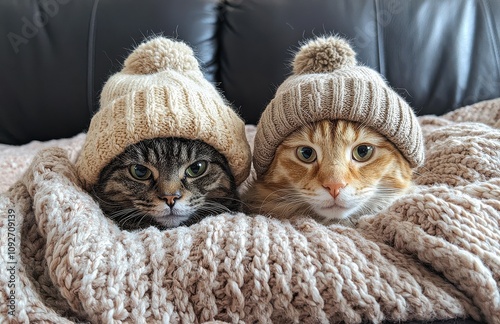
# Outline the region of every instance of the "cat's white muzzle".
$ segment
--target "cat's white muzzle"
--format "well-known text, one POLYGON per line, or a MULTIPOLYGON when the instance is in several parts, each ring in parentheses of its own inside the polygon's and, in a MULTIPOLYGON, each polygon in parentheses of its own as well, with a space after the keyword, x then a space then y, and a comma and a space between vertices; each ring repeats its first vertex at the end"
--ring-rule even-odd
POLYGON ((335 199, 325 189, 318 192, 315 198, 311 200, 309 204, 318 215, 330 220, 339 220, 347 218, 356 213, 370 197, 362 197, 355 195, 355 189, 347 187, 343 189, 335 199))
POLYGON ((187 221, 194 213, 193 209, 183 203, 179 201, 172 208, 165 204, 161 206, 163 209, 153 211, 149 214, 154 217, 155 221, 156 221, 163 226, 168 227, 177 227, 183 222, 187 221))

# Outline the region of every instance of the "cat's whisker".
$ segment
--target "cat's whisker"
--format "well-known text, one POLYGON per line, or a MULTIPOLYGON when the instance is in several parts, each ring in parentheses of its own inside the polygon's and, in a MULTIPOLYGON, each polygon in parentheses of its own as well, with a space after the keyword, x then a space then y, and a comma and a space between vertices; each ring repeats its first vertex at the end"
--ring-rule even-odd
POLYGON ((377 190, 374 196, 375 196, 380 199, 396 197, 400 195, 401 193, 401 191, 389 191, 377 190))
POLYGON ((371 200, 368 202, 362 205, 356 214, 360 216, 376 214, 384 210, 389 207, 389 203, 394 200, 397 196, 391 196, 386 200, 384 200, 382 196, 377 196, 377 200, 371 200))
POLYGON ((124 208, 126 209, 121 209, 110 212, 108 212, 107 216, 110 218, 114 218, 130 214, 132 212, 136 211, 136 209, 134 208, 124 208))
POLYGON ((102 207, 100 208, 113 209, 122 208, 129 204, 125 201, 121 202, 103 201, 102 201, 98 204, 102 207))
POLYGON ((199 209, 199 213, 208 213, 214 215, 216 215, 224 213, 228 213, 232 212, 231 210, 223 206, 204 206, 199 209))
POLYGON ((143 221, 149 214, 145 212, 131 208, 118 212, 117 215, 111 215, 107 217, 114 220, 121 228, 125 228, 136 229, 141 228, 141 225, 144 225, 143 221))
POLYGON ((261 214, 264 207, 267 209, 266 203, 273 206, 269 209, 268 213, 273 214, 277 209, 283 214, 290 214, 299 210, 305 206, 302 195, 298 193, 293 192, 293 193, 287 195, 279 196, 262 204, 258 214, 261 214))
POLYGON ((136 226, 137 227, 139 227, 142 223, 143 225, 144 219, 149 215, 145 213, 144 213, 144 214, 139 220, 135 222, 136 226))
POLYGON ((286 206, 292 203, 288 200, 283 199, 283 197, 277 197, 273 199, 267 199, 260 204, 260 207, 257 212, 259 214, 271 214, 275 213, 273 212, 282 208, 282 206, 286 206))
POLYGON ((208 200, 210 201, 205 201, 199 208, 200 213, 201 212, 209 212, 218 214, 228 212, 232 212, 232 210, 228 208, 228 206, 218 202, 208 200))
POLYGON ((223 213, 235 213, 236 211, 226 207, 226 206, 221 205, 219 206, 213 206, 212 209, 214 211, 218 213, 218 214, 223 213))
MULTIPOLYGON (((299 202, 300 206, 300 209, 298 209, 296 205, 292 211, 291 209, 290 213, 294 212, 295 214, 290 216, 294 217, 301 216, 309 217, 315 214, 314 209, 314 207, 309 204, 305 204, 303 201, 299 202), (305 205, 305 209, 304 207, 305 205)), ((292 208, 295 206, 290 206, 288 207, 292 208)))
POLYGON ((300 197, 297 197, 294 201, 291 196, 285 195, 284 196, 280 196, 272 198, 269 197, 261 203, 261 208, 262 206, 273 205, 286 205, 297 202, 301 202, 300 197))
MULTIPOLYGON (((220 200, 226 201, 235 202, 242 205, 247 205, 246 202, 239 198, 236 198, 228 196, 226 197, 222 197, 217 199, 220 200)), ((206 200, 209 201, 211 200, 206 200)))
POLYGON ((132 216, 133 217, 138 214, 142 214, 143 212, 136 210, 138 209, 132 208, 128 208, 120 210, 111 213, 107 216, 111 219, 114 219, 124 217, 128 217, 132 216))
POLYGON ((99 204, 106 204, 106 206, 113 207, 119 207, 123 206, 123 203, 127 202, 126 200, 120 201, 116 201, 106 200, 101 197, 102 196, 98 194, 94 186, 91 189, 91 193, 92 193, 94 198, 97 199, 99 204))
POLYGON ((314 209, 313 207, 309 205, 305 205, 306 206, 304 209, 304 205, 303 205, 299 207, 302 209, 297 209, 297 207, 293 208, 295 206, 291 206, 289 207, 294 209, 289 212, 294 214, 293 215, 293 217, 301 216, 302 217, 310 217, 315 214, 314 209))
POLYGON ((284 199, 285 196, 289 196, 293 194, 296 194, 300 196, 301 195, 291 188, 281 188, 283 189, 278 189, 273 191, 266 196, 263 200, 262 203, 266 203, 271 196, 276 196, 275 200, 276 199, 284 199), (284 195, 279 195, 282 194, 284 195))

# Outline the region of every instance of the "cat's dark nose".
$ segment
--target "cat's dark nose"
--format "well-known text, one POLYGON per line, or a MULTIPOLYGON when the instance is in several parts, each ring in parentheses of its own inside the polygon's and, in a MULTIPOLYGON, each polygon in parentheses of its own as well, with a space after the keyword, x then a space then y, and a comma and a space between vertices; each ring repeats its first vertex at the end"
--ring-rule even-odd
POLYGON ((171 193, 162 195, 160 198, 161 199, 165 200, 168 206, 171 208, 175 205, 176 200, 180 199, 183 196, 178 192, 172 194, 171 193))
POLYGON ((346 183, 340 182, 326 182, 328 183, 324 183, 323 186, 328 189, 329 189, 330 193, 333 198, 337 198, 337 197, 340 193, 340 189, 342 189, 346 187, 347 185, 346 183))

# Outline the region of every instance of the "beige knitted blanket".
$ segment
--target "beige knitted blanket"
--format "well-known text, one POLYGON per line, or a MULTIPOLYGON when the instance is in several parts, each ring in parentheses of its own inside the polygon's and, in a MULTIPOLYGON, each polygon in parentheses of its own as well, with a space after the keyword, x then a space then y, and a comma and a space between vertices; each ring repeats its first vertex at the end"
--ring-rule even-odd
POLYGON ((225 214, 208 218, 188 228, 182 227, 161 232, 152 228, 133 233, 121 231, 103 215, 91 197, 81 189, 72 163, 85 136, 49 143, 35 143, 22 147, 0 146, 0 166, 11 188, 0 196, 0 321, 60 323, 82 322, 177 323, 197 323, 217 320, 235 323, 316 323, 343 322, 347 323, 441 319, 467 317, 491 323, 500 323, 500 131, 495 124, 500 118, 500 99, 468 106, 442 117, 419 117, 426 137, 427 161, 415 178, 418 187, 381 213, 363 218, 355 229, 334 225, 326 227, 306 219, 286 223, 260 216, 234 215, 225 214), (37 149, 54 144, 67 148, 37 149), (20 180, 11 186, 21 173, 20 180))

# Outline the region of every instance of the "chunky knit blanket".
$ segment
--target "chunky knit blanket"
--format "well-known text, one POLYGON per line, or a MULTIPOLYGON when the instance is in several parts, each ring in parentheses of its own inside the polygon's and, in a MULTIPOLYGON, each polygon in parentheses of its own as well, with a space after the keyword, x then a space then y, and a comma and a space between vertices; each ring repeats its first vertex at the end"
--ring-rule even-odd
POLYGON ((284 222, 258 215, 224 214, 207 218, 199 224, 162 231, 152 228, 136 232, 121 231, 103 215, 95 201, 81 188, 73 163, 84 135, 60 142, 62 147, 37 150, 33 146, 44 147, 46 143, 30 144, 28 154, 25 147, 0 147, 3 174, 23 174, 0 197, 0 322, 38 322, 69 323, 73 322, 194 323, 221 321, 236 323, 317 323, 340 322, 348 323, 466 318, 500 324, 500 129, 500 99, 468 106, 441 117, 429 116, 418 118, 426 135, 426 164, 417 170, 414 190, 377 215, 366 215, 354 229, 333 225, 327 227, 307 218, 284 222), (19 162, 23 154, 28 162, 19 162))

